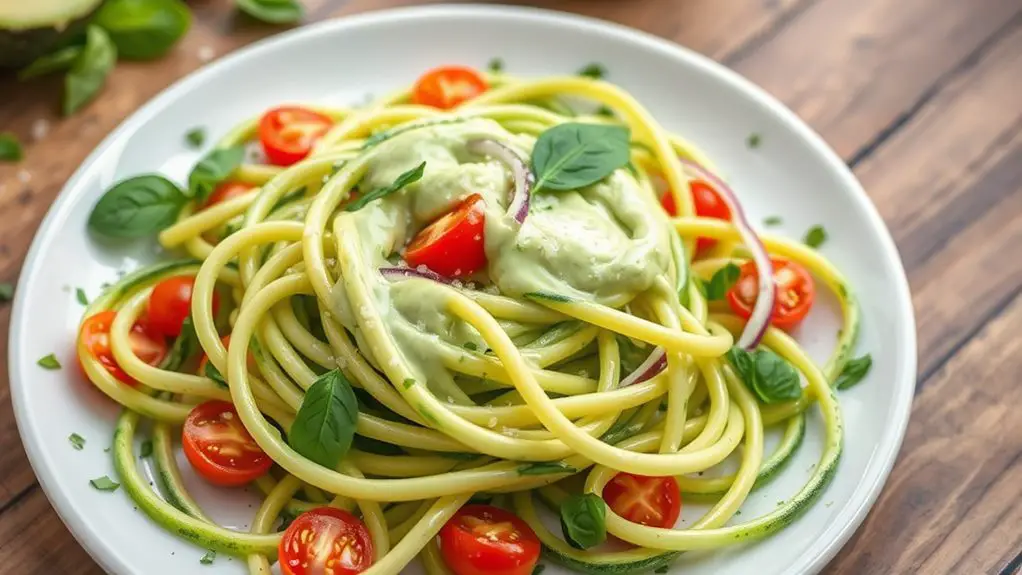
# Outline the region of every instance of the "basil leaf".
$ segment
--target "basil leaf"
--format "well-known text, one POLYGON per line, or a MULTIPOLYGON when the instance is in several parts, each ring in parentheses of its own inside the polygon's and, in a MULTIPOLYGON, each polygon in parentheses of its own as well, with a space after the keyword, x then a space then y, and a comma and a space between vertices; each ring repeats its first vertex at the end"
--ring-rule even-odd
POLYGON ((115 64, 117 53, 116 48, 105 31, 97 25, 90 25, 87 30, 86 43, 82 52, 72 65, 65 79, 65 90, 63 106, 63 112, 66 116, 71 114, 95 97, 102 87, 109 72, 115 64))
POLYGON ((18 79, 22 81, 55 72, 69 69, 82 53, 84 51, 84 47, 80 45, 71 45, 60 49, 50 54, 44 55, 36 59, 18 73, 18 79))
POLYGON ((594 62, 585 66, 578 71, 578 75, 581 76, 599 80, 604 78, 607 73, 605 68, 603 65, 594 62))
POLYGON ((13 133, 9 132, 0 133, 0 161, 16 162, 23 158, 23 152, 21 144, 13 133))
POLYGON ((737 347, 733 347, 727 353, 727 357, 745 384, 757 397, 764 404, 777 403, 799 399, 802 394, 800 376, 793 366, 775 353, 765 348, 759 348, 750 353, 737 347))
POLYGON ((72 433, 68 438, 69 441, 75 450, 81 450, 84 448, 86 441, 83 437, 76 433, 72 433))
POLYGON ((41 358, 37 361, 37 365, 45 369, 50 370, 58 370, 62 367, 59 361, 53 353, 48 355, 41 358))
POLYGON ((100 491, 106 491, 110 492, 115 491, 119 488, 120 484, 112 480, 107 476, 103 476, 98 478, 90 480, 90 484, 96 489, 100 491))
POLYGON ((196 354, 200 347, 191 316, 189 314, 182 323, 181 331, 175 340, 169 352, 164 360, 159 367, 164 370, 171 371, 179 371, 184 364, 192 357, 196 354))
POLYGON ((197 127, 192 129, 185 134, 186 141, 191 148, 199 148, 204 144, 206 136, 204 128, 197 127))
POLYGON ((817 225, 810 228, 807 232, 803 240, 806 245, 812 248, 817 248, 825 242, 828 236, 825 229, 821 225, 817 225))
POLYGON ((711 280, 705 284, 705 296, 710 301, 724 300, 727 292, 734 286, 740 275, 740 268, 732 263, 729 263, 716 271, 711 278, 711 280))
POLYGON ((129 59, 146 60, 157 58, 168 52, 179 39, 185 35, 191 25, 191 12, 181 0, 106 0, 92 22, 106 30, 117 49, 119 56, 129 59))
POLYGON ((350 212, 359 210, 364 207, 369 203, 395 192, 410 184, 420 180, 424 173, 426 162, 422 162, 418 166, 403 173, 397 177, 393 183, 387 186, 376 189, 361 196, 346 206, 345 210, 350 212))
POLYGON ((580 549, 588 549, 603 543, 607 536, 605 523, 606 511, 606 505, 601 497, 593 493, 586 493, 570 497, 561 504, 560 511, 560 519, 562 532, 566 541, 573 547, 580 549))
POLYGON ((598 182, 629 162, 630 157, 629 130, 622 126, 570 123, 563 123, 540 133, 532 152, 532 167, 537 179, 532 192, 545 188, 558 191, 578 189, 598 182))
POLYGON ((835 384, 837 390, 844 390, 852 387, 861 381, 867 375, 871 368, 872 364, 872 359, 870 354, 865 355, 848 361, 837 378, 835 384))
POLYGON ((11 301, 13 299, 14 289, 14 285, 10 283, 4 282, 0 284, 0 303, 5 302, 11 301))
POLYGON ((228 387, 228 384, 222 375, 214 365, 212 362, 207 362, 204 369, 204 376, 212 380, 223 387, 228 387))
POLYGON ((517 473, 521 476, 553 474, 572 474, 579 471, 575 468, 567 465, 562 462, 538 462, 521 466, 517 468, 517 473))
POLYGON ((191 171, 188 180, 188 188, 186 195, 197 200, 201 203, 209 196, 217 185, 227 179, 243 161, 245 152, 243 146, 235 146, 227 148, 219 148, 212 151, 200 160, 191 171))
POLYGON ((113 238, 136 238, 150 236, 173 223, 187 199, 177 185, 162 176, 151 174, 130 178, 117 184, 107 191, 93 209, 88 221, 89 227, 96 232, 113 238))
POLYGON ((250 16, 262 21, 275 24, 295 23, 303 17, 303 7, 295 0, 237 0, 237 5, 239 9, 250 16))
POLYGON ((308 390, 297 413, 288 438, 289 445, 304 457, 329 469, 335 469, 351 445, 358 415, 358 403, 350 384, 339 370, 335 369, 319 377, 308 390))

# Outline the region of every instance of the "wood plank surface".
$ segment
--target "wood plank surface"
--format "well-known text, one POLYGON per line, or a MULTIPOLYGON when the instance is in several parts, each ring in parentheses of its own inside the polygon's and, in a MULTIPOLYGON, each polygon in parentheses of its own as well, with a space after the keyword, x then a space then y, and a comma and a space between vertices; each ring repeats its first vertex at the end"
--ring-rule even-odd
MULTIPOLYGON (((1008 573, 1022 562, 1022 421, 1015 413, 1022 397, 1016 374, 1022 370, 1022 340, 1015 333, 1022 318, 1022 130, 1022 3, 1017 0, 608 0, 553 0, 516 3, 581 13, 625 24, 675 41, 728 64, 778 97, 817 130, 853 167, 891 229, 909 272, 919 331, 920 376, 912 419, 899 460, 875 510, 826 572, 846 574, 933 573, 1008 573)), ((13 130, 28 144, 26 161, 0 168, 0 281, 14 281, 39 221, 69 175, 109 131, 162 88, 201 65, 210 52, 216 57, 277 30, 235 16, 226 2, 191 2, 197 20, 191 32, 167 58, 153 63, 119 63, 102 97, 69 120, 54 115, 58 84, 50 79, 23 85, 0 76, 0 130, 13 130), (31 136, 47 120, 49 131, 36 142, 31 136)), ((63 526, 35 482, 14 426, 6 372, 8 305, 0 306, 0 573, 100 573, 63 526)), ((409 0, 315 0, 307 2, 309 21, 384 7, 422 3, 409 0)))

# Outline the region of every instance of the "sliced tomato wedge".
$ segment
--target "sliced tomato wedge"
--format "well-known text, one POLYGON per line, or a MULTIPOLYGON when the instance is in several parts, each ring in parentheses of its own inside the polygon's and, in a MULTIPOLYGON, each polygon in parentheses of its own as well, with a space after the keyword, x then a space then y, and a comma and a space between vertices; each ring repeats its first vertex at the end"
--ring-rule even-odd
POLYGON ((483 93, 488 89, 488 85, 484 77, 472 68, 459 66, 446 66, 430 70, 420 77, 414 86, 412 93, 412 99, 413 103, 444 109, 452 108, 483 93))
MULTIPOLYGON (((694 208, 697 216, 724 220, 729 221, 732 217, 729 207, 713 186, 703 180, 695 180, 690 183, 690 188, 693 195, 694 208)), ((672 216, 677 216, 677 208, 672 194, 669 189, 660 200, 665 211, 672 216)), ((716 244, 717 240, 709 238, 701 237, 697 238, 696 253, 698 254, 711 248, 716 244)))
POLYGON ((538 559, 541 546, 538 538, 528 524, 514 514, 497 507, 486 505, 473 504, 462 507, 440 530, 440 550, 447 566, 457 575, 530 575, 538 559))
MULTIPOLYGON (((111 326, 116 316, 116 311, 108 310, 91 316, 83 322, 79 335, 91 354, 99 360, 107 371, 124 383, 134 386, 138 383, 121 369, 114 359, 110 341, 111 326)), ((164 359, 169 351, 165 339, 151 332, 144 320, 135 323, 129 333, 129 340, 132 353, 147 364, 157 367, 164 359)))
MULTIPOLYGON (((770 319, 771 324, 780 329, 791 330, 800 324, 808 314, 814 302, 815 296, 815 285, 811 275, 803 266, 791 260, 776 257, 771 259, 775 286, 775 300, 770 319)), ((727 300, 735 314, 745 319, 750 317, 758 296, 759 282, 758 272, 754 261, 750 260, 741 266, 738 280, 727 293, 727 300)))
POLYGON ((217 204, 222 203, 243 195, 256 188, 254 185, 242 182, 234 181, 228 181, 220 184, 216 187, 205 203, 204 207, 208 208, 217 204))
MULTIPOLYGON (((191 311, 191 301, 195 278, 190 276, 173 276, 162 281, 155 286, 149 297, 147 312, 149 326, 156 332, 169 337, 176 337, 180 334, 183 322, 189 315, 191 311)), ((219 297, 214 290, 213 297, 213 307, 212 314, 215 316, 219 308, 219 297)))
POLYGON ((258 132, 261 145, 269 161, 273 164, 281 166, 289 166, 307 157, 316 141, 333 126, 333 120, 328 116, 306 108, 290 106, 271 109, 261 117, 258 132))
POLYGON ((297 517, 285 531, 278 548, 279 561, 283 575, 355 575, 368 569, 373 561, 374 549, 368 529, 362 521, 347 511, 329 507, 321 507, 306 512, 297 517))
POLYGON ((609 507, 618 515, 631 522, 653 527, 666 528, 673 527, 680 515, 681 507, 681 498, 679 485, 673 477, 650 477, 621 472, 616 475, 604 488, 602 496, 609 507))
POLYGON ((194 407, 185 420, 182 432, 182 444, 184 453, 194 469, 205 479, 214 484, 224 486, 236 486, 243 485, 267 473, 274 462, 264 453, 244 427, 233 404, 225 401, 211 400, 194 407))
POLYGON ((487 262, 484 243, 485 203, 480 194, 473 194, 464 200, 452 211, 441 217, 419 232, 407 246, 404 256, 407 263, 414 268, 423 265, 435 272, 448 277, 459 277, 469 275, 483 268, 487 262))

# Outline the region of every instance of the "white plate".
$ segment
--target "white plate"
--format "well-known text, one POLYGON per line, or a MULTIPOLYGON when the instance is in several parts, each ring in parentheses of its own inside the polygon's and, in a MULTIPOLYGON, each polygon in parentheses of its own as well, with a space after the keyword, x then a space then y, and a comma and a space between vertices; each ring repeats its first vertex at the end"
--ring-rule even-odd
MULTIPOLYGON (((116 129, 77 171, 47 215, 30 250, 19 282, 10 336, 10 378, 17 421, 30 461, 48 497, 78 540, 107 571, 119 574, 178 574, 198 571, 202 550, 179 541, 136 511, 125 493, 101 493, 89 487, 88 479, 113 473, 108 446, 117 409, 89 385, 74 367, 73 338, 82 311, 73 289, 82 285, 94 298, 103 283, 158 256, 152 247, 127 251, 98 245, 85 233, 88 213, 103 191, 120 178, 155 170, 182 181, 198 155, 183 145, 184 131, 201 125, 217 136, 237 122, 285 100, 353 103, 408 83, 429 66, 456 62, 482 67, 492 57, 503 57, 510 73, 525 75, 569 73, 594 60, 606 64, 612 81, 631 91, 662 123, 702 146, 731 180, 755 221, 774 214, 784 215, 782 231, 798 238, 811 224, 824 223, 831 237, 822 250, 846 273, 862 298, 863 324, 859 350, 873 354, 874 364, 867 381, 840 395, 847 437, 839 471, 819 502, 789 528, 760 542, 711 553, 687 553, 674 565, 675 572, 784 574, 818 572, 852 534, 876 498, 892 466, 908 420, 915 379, 916 359, 914 319, 906 280, 894 244, 874 208, 843 162, 799 119, 760 90, 717 64, 662 40, 617 26, 562 14, 513 8, 438 6, 375 13, 312 25, 263 41, 208 66, 166 90, 116 129), (35 360, 54 351, 66 368, 45 372, 35 360), (66 437, 74 431, 88 439, 84 451, 73 451, 66 437), (762 134, 762 146, 752 151, 745 144, 750 131, 762 134)), ((754 517, 791 495, 805 480, 820 450, 820 421, 811 419, 806 441, 797 458, 773 483, 753 493, 738 519, 754 517)), ((250 495, 217 491, 189 478, 215 518, 230 526, 248 527, 250 495)), ((834 340, 836 320, 824 304, 799 334, 816 358, 823 360, 834 340)), ((201 573, 244 573, 242 561, 220 557, 201 573)))

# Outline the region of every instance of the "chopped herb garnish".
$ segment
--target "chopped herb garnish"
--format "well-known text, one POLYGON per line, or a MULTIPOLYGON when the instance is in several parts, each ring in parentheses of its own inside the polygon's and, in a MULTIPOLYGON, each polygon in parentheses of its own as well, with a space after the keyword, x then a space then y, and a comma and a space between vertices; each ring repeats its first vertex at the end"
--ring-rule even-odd
POLYGON ((89 304, 87 296, 85 292, 82 288, 76 288, 76 299, 81 305, 86 306, 89 304))
POLYGON ((504 69, 504 61, 500 58, 493 58, 488 62, 487 68, 490 72, 495 73, 501 73, 504 69))
POLYGON ((411 378, 407 378, 403 381, 403 385, 405 389, 408 389, 415 385, 416 381, 415 379, 411 378))
POLYGON ((764 225, 769 226, 777 226, 782 224, 784 222, 780 216, 770 216, 764 219, 764 225))
POLYGON ((139 458, 147 458, 151 456, 153 452, 153 446, 152 441, 146 440, 141 443, 140 447, 140 451, 139 458))
POLYGON ((69 441, 73 447, 77 450, 83 450, 86 441, 83 437, 76 433, 72 433, 68 438, 69 441))
POLYGON ((837 378, 835 385, 839 390, 844 390, 854 386, 858 383, 867 375, 871 368, 872 360, 870 353, 865 355, 848 361, 837 378))
POLYGON ((57 370, 61 368, 61 365, 55 355, 52 353, 38 360, 37 364, 42 367, 49 370, 57 370))
POLYGON ((5 302, 9 301, 13 298, 14 288, 14 284, 5 282, 0 284, 0 302, 5 302))
POLYGON ((376 200, 398 191, 406 186, 418 181, 423 175, 426 164, 425 160, 421 164, 403 173, 396 178, 392 184, 378 188, 361 196, 357 199, 346 206, 344 209, 350 212, 358 210, 370 203, 376 200))
POLYGON ((15 162, 23 159, 23 152, 21 144, 14 134, 10 132, 0 133, 0 161, 15 162))
POLYGON ((803 240, 806 245, 812 248, 817 248, 827 240, 827 232, 822 226, 816 225, 808 230, 803 240))
POLYGON ((208 565, 213 563, 216 557, 216 550, 208 550, 205 555, 200 558, 199 562, 204 565, 208 565))
POLYGON ((598 63, 590 63, 579 70, 578 75, 598 80, 604 78, 607 73, 605 67, 598 63))
POLYGON ((478 351, 478 345, 472 342, 467 342, 463 344, 464 348, 470 351, 478 351))
POLYGON ((654 570, 654 573, 659 574, 663 574, 668 573, 669 569, 670 568, 666 565, 662 565, 664 566, 659 567, 654 570))
POLYGON ((107 476, 103 476, 98 478, 90 480, 90 484, 97 490, 110 492, 115 491, 119 488, 120 484, 112 480, 107 476))
POLYGON ((746 140, 747 147, 751 149, 757 149, 761 144, 761 135, 758 133, 750 133, 746 140))
POLYGON ((185 134, 185 138, 188 145, 193 148, 200 148, 204 143, 206 138, 206 134, 204 129, 200 127, 197 127, 190 130, 185 134))
POLYGON ((616 117, 615 111, 609 107, 605 105, 601 105, 595 110, 594 114, 599 116, 612 117, 616 117))

